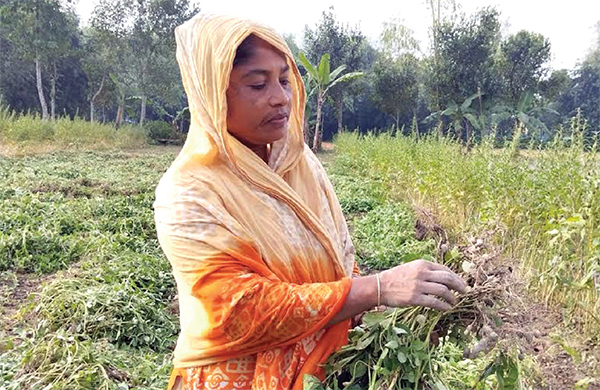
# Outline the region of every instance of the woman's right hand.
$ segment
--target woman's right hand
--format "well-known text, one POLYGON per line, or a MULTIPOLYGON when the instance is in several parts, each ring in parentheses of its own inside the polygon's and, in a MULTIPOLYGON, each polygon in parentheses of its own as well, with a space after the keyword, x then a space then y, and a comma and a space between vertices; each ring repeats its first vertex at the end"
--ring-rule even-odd
POLYGON ((467 285, 459 276, 443 265, 424 260, 416 260, 379 273, 381 288, 381 304, 392 307, 421 306, 441 310, 449 310, 457 302, 452 290, 462 293, 467 292, 467 285))

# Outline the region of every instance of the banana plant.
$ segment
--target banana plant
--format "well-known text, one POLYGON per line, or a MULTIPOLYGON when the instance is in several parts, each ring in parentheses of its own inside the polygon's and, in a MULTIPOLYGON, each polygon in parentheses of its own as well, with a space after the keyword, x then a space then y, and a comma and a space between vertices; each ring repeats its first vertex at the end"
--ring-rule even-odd
POLYGON ((320 60, 318 66, 313 65, 306 57, 303 53, 299 53, 299 59, 303 67, 306 69, 308 77, 307 91, 309 91, 309 95, 316 93, 317 103, 316 122, 315 126, 313 143, 312 147, 313 151, 320 151, 322 139, 321 133, 322 125, 322 110, 325 99, 329 90, 336 85, 355 79, 362 76, 364 72, 351 72, 341 75, 346 69, 346 65, 341 65, 331 72, 330 67, 330 56, 328 53, 323 55, 320 60))
POLYGON ((519 100, 515 106, 499 105, 492 109, 492 120, 497 124, 503 121, 510 120, 515 129, 519 128, 523 129, 524 134, 528 135, 529 131, 538 132, 541 137, 549 137, 549 132, 547 126, 538 118, 544 114, 560 115, 558 112, 546 106, 534 107, 534 95, 532 91, 524 91, 520 96, 519 100))
POLYGON ((445 109, 433 113, 426 118, 425 121, 429 121, 441 116, 449 117, 450 125, 453 129, 456 135, 460 136, 464 143, 468 145, 471 139, 470 126, 478 130, 482 129, 482 123, 477 117, 477 111, 473 108, 471 106, 474 100, 477 99, 483 95, 481 92, 477 92, 464 100, 462 104, 458 105, 455 101, 451 100, 445 109))

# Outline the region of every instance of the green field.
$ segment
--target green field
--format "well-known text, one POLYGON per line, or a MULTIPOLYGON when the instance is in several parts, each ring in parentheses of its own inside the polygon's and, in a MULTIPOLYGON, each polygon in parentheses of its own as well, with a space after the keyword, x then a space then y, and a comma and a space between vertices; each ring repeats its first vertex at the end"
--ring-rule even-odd
MULTIPOLYGON (((593 389, 600 385, 598 343, 600 236, 600 167, 595 157, 576 147, 556 144, 553 150, 517 155, 514 148, 495 149, 485 144, 468 152, 449 140, 359 136, 350 133, 339 136, 334 150, 321 155, 347 217, 363 272, 382 269, 421 257, 445 262, 463 274, 473 288, 454 310, 443 315, 427 310, 407 309, 370 315, 352 332, 350 346, 331 359, 329 385, 334 388, 334 372, 343 372, 340 378, 358 388, 508 389, 519 388, 593 389), (499 336, 500 342, 483 357, 463 359, 464 348, 474 350, 491 337, 488 330, 499 336)), ((0 297, 2 304, 0 389, 164 389, 170 369, 170 355, 178 329, 174 280, 156 239, 151 207, 157 182, 176 155, 177 148, 147 147, 139 149, 48 153, 36 156, 0 158, 0 297)))

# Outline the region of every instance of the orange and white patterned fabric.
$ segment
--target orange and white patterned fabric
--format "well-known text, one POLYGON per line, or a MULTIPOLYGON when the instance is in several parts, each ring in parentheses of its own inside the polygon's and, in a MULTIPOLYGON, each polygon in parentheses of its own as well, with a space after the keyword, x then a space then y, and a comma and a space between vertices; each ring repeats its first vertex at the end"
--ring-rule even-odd
POLYGON ((184 389, 302 389, 303 374, 324 375, 322 364, 330 354, 347 342, 348 321, 325 327, 342 307, 350 288, 354 265, 353 248, 340 206, 321 164, 303 142, 304 87, 290 51, 282 38, 272 30, 258 23, 231 17, 200 15, 177 28, 177 55, 190 107, 192 123, 185 145, 177 158, 161 180, 156 191, 155 218, 159 241, 172 266, 178 289, 181 331, 174 354, 174 367, 170 387, 176 382, 184 389), (226 91, 237 46, 251 33, 265 40, 286 55, 292 71, 291 83, 294 93, 287 137, 273 144, 268 164, 230 135, 226 127, 226 91))

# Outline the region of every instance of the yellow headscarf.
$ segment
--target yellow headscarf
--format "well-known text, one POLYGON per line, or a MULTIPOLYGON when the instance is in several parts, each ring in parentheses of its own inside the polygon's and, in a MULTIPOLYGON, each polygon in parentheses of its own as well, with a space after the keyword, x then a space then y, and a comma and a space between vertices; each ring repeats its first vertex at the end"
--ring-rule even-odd
MULTIPOLYGON (((353 249, 338 201, 320 163, 303 141, 304 85, 289 49, 283 39, 271 29, 256 22, 225 16, 199 15, 176 29, 177 56, 191 112, 191 127, 184 147, 159 184, 154 207, 159 240, 170 262, 178 285, 182 330, 175 353, 175 367, 199 366, 293 345, 322 330, 342 306, 349 288, 354 264, 353 249), (294 92, 287 136, 273 144, 268 164, 228 133, 226 93, 237 47, 249 34, 254 34, 285 54, 291 70, 290 83, 294 92), (314 318, 302 320, 303 325, 271 340, 265 336, 258 339, 249 333, 277 327, 283 319, 267 313, 264 317, 253 308, 241 309, 242 303, 256 298, 252 294, 266 284, 282 291, 281 304, 291 306, 278 314, 292 315, 304 311, 314 318), (244 317, 254 325, 249 327, 235 319, 244 317)), ((319 371, 318 365, 335 349, 346 343, 348 322, 344 322, 319 333, 308 359, 296 374, 319 371)), ((301 388, 301 380, 294 379, 294 388, 301 388)), ((270 300, 266 292, 262 300, 270 300)))

